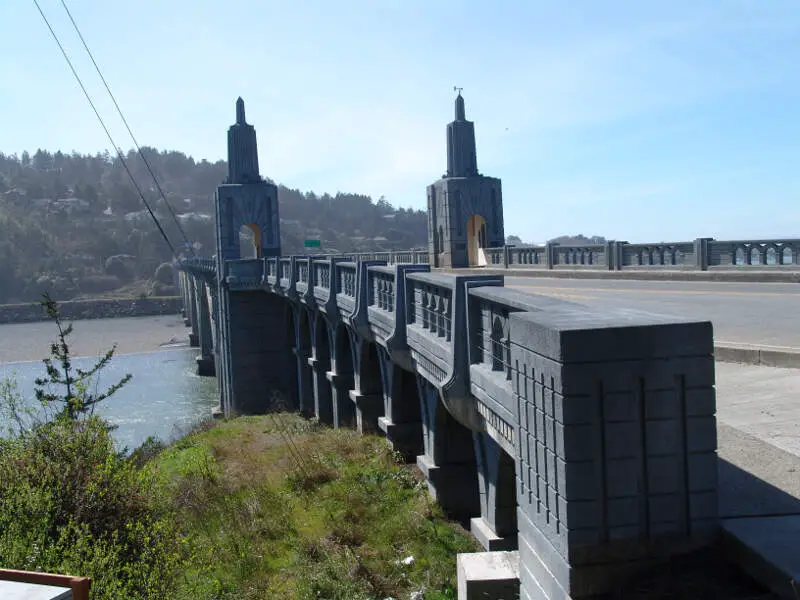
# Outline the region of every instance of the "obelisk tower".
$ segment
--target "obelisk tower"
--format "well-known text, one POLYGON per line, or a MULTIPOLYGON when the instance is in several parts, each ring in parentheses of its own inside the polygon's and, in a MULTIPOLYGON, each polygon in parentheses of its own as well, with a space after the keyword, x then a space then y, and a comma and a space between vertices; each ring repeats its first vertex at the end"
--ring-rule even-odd
POLYGON ((240 274, 254 272, 263 273, 263 257, 280 256, 280 235, 277 187, 263 180, 259 173, 256 133, 254 127, 245 121, 244 101, 240 97, 236 103, 236 122, 228 129, 228 178, 218 187, 215 199, 217 252, 220 358, 219 381, 221 386, 223 411, 225 415, 267 412, 276 408, 277 398, 291 408, 297 403, 296 360, 292 353, 294 336, 287 324, 286 304, 282 298, 260 289, 260 281, 255 284, 242 285, 240 274), (240 237, 240 230, 251 234, 240 237))
POLYGON ((255 128, 246 122, 244 102, 241 97, 236 100, 236 122, 228 129, 228 179, 218 187, 215 199, 218 257, 227 260, 242 258, 240 246, 240 231, 244 225, 250 230, 255 248, 252 254, 257 258, 280 255, 280 235, 277 186, 263 180, 260 176, 255 128))
POLYGON ((447 172, 442 178, 428 187, 428 232, 430 261, 432 266, 443 267, 458 267, 481 266, 486 264, 484 252, 486 248, 500 247, 504 246, 504 234, 501 184, 499 179, 478 174, 474 124, 466 119, 464 100, 460 91, 455 100, 455 119, 447 125, 447 172))

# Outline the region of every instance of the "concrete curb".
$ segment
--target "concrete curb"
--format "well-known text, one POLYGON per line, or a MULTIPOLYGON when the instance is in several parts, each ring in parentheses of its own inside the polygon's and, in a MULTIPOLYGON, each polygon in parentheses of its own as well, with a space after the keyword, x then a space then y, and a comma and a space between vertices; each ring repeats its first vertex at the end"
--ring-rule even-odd
POLYGON ((800 352, 773 350, 750 346, 724 346, 716 345, 714 349, 715 353, 715 358, 717 361, 784 368, 793 368, 800 369, 800 352))
POLYGON ((670 270, 658 271, 650 270, 613 271, 589 268, 579 269, 550 269, 528 268, 507 269, 486 267, 473 269, 454 269, 436 268, 431 271, 454 272, 466 274, 504 275, 510 277, 525 277, 591 279, 638 280, 687 281, 762 283, 800 283, 800 271, 708 270, 710 271, 670 270))

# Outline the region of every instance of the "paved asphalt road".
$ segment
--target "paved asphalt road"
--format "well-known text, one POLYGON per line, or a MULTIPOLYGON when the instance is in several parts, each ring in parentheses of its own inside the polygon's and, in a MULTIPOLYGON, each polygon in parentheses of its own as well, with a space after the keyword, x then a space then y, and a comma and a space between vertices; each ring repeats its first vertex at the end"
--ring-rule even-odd
POLYGON ((579 279, 556 279, 532 277, 506 277, 506 286, 565 299, 577 303, 599 307, 622 307, 669 315, 712 321, 716 343, 720 345, 753 345, 776 350, 800 350, 800 285, 791 283, 749 283, 715 282, 653 281, 579 279))

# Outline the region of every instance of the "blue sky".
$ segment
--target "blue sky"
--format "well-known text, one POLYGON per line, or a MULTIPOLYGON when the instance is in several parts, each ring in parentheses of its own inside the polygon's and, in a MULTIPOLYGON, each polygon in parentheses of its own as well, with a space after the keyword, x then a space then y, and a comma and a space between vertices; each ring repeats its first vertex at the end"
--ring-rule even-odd
MULTIPOLYGON (((233 122, 235 97, 245 97, 248 121, 258 128, 261 173, 291 187, 322 192, 348 191, 386 197, 393 205, 425 207, 425 187, 445 170, 445 125, 453 116, 453 85, 463 86, 468 118, 475 121, 480 172, 502 178, 506 232, 536 243, 561 234, 596 234, 629 241, 679 241, 704 236, 732 239, 799 235, 800 226, 800 5, 796 0, 545 1, 535 0, 281 0, 136 0, 67 0, 140 143, 211 159, 224 158, 226 127, 233 122)), ((5 0, 0 3, 0 150, 9 153, 40 148, 94 152, 110 147, 31 0, 5 0)), ((121 147, 132 147, 58 0, 40 0, 121 147)))

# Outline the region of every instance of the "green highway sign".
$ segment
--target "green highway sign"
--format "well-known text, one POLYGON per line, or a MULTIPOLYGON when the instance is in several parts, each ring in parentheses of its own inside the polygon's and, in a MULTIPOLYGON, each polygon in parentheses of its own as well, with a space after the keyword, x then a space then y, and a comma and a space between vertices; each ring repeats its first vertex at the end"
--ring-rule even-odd
POLYGON ((304 247, 309 248, 320 248, 321 246, 321 240, 317 239, 308 239, 304 240, 304 247))

